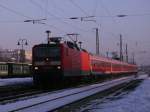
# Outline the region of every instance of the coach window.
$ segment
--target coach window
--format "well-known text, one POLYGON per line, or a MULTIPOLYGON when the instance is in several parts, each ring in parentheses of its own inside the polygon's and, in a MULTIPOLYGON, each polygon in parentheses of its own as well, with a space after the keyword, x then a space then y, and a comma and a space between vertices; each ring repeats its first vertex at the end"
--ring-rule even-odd
POLYGON ((6 69, 5 64, 4 66, 4 72, 6 69))
POLYGON ((2 70, 4 71, 4 66, 2 66, 2 70))

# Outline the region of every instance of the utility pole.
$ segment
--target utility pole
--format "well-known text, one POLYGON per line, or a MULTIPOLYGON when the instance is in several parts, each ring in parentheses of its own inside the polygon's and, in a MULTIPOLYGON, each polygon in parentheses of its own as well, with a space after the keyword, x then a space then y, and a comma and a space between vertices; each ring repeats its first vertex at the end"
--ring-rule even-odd
POLYGON ((133 51, 132 56, 132 63, 135 64, 135 53, 133 51))
POLYGON ((109 51, 107 51, 106 53, 107 59, 109 56, 109 51))
POLYGON ((122 39, 122 35, 120 33, 120 61, 123 61, 123 57, 122 48, 122 42, 123 44, 122 39))
POLYGON ((98 28, 95 28, 96 32, 96 54, 99 55, 99 35, 98 28))
POLYGON ((126 43, 126 62, 128 62, 128 47, 126 43))

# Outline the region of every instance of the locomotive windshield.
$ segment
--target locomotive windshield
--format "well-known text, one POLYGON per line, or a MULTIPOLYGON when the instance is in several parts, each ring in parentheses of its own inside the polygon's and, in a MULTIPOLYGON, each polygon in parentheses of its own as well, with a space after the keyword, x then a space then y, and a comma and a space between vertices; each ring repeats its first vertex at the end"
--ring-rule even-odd
POLYGON ((51 46, 47 47, 36 47, 34 50, 34 57, 37 58, 48 58, 46 57, 55 58, 59 58, 60 56, 60 48, 57 46, 51 46))

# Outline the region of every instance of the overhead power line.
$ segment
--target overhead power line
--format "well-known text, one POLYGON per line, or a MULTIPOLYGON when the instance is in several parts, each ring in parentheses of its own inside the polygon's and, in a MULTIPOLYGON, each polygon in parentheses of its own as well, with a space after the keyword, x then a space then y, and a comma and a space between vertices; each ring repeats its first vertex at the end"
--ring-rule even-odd
POLYGON ((21 23, 25 20, 0 20, 0 23, 21 23))
MULTIPOLYGON (((58 17, 57 17, 48 11, 48 9, 45 10, 40 4, 33 0, 30 0, 31 3, 43 11, 47 11, 44 13, 46 14, 45 17, 46 17, 45 20, 47 20, 47 15, 48 17, 47 13, 48 14, 56 19, 58 19, 58 17)), ((42 24, 46 26, 53 27, 55 29, 60 31, 66 33, 65 31, 60 28, 59 28, 54 25, 49 25, 49 24, 45 22, 45 24, 42 24)), ((48 5, 48 4, 47 3, 47 5, 48 5)))
POLYGON ((83 9, 75 2, 72 0, 68 0, 76 7, 83 13, 87 16, 89 16, 89 14, 83 9))
POLYGON ((46 0, 45 3, 45 19, 47 19, 47 15, 48 5, 48 0, 46 0))
MULTIPOLYGON (((58 10, 62 13, 59 14, 64 14, 66 12, 62 9, 64 8, 61 8, 57 5, 55 1, 57 0, 51 0, 51 1, 50 5, 57 10, 58 10)), ((43 0, 41 0, 41 1, 42 1, 43 0)))
MULTIPOLYGON (((50 24, 44 23, 44 24, 39 21, 38 20, 38 19, 35 19, 32 18, 28 16, 24 15, 24 14, 14 10, 5 6, 1 4, 0 3, 0 7, 8 11, 20 16, 27 18, 29 20, 10 20, 8 21, 4 20, 6 21, 1 20, 0 22, 3 23, 12 23, 25 22, 29 22, 29 21, 34 23, 38 22, 36 23, 42 24, 46 26, 52 27, 58 30, 62 31, 62 30, 58 28, 53 25, 48 25, 50 24)), ((43 19, 39 19, 40 20, 41 20, 43 19)), ((36 5, 38 5, 37 3, 36 5)), ((64 32, 64 31, 63 30, 63 32, 64 32)), ((65 31, 65 33, 66 33, 66 32, 65 31)))
POLYGON ((150 16, 150 13, 145 13, 141 14, 127 14, 117 15, 117 17, 122 17, 135 16, 150 16))
POLYGON ((24 15, 24 14, 14 10, 7 7, 1 4, 0 3, 0 7, 7 10, 8 11, 20 16, 27 18, 32 19, 31 17, 24 15))
MULTIPOLYGON (((90 15, 82 8, 75 2, 73 0, 69 0, 75 7, 77 7, 82 13, 84 13, 87 17, 90 17, 90 15)), ((96 20, 85 20, 85 21, 93 21, 94 24, 98 25, 99 28, 101 25, 96 20)), ((96 12, 96 9, 97 9, 97 5, 96 5, 95 10, 94 10, 95 12, 93 13, 94 15, 91 15, 91 17, 93 16, 93 17, 96 17, 94 16, 96 12)), ((96 3, 98 2, 96 1, 96 3)))
POLYGON ((46 24, 42 24, 46 26, 53 27, 55 29, 60 31, 66 34, 67 32, 64 30, 53 25, 45 23, 46 24))
POLYGON ((43 21, 47 19, 29 19, 24 21, 25 22, 32 22, 34 24, 45 24, 43 21))
MULTIPOLYGON (((74 25, 69 23, 62 20, 62 18, 57 16, 53 14, 48 10, 47 11, 48 15, 52 17, 57 18, 55 19, 62 23, 68 25, 70 27, 77 29, 81 31, 88 32, 90 32, 90 30, 86 30, 78 27, 74 25)), ((40 4, 33 0, 29 0, 33 2, 30 2, 35 5, 41 9, 44 10, 44 9, 40 4)))
POLYGON ((93 9, 93 16, 96 16, 96 14, 98 6, 98 0, 95 0, 95 1, 93 9))
MULTIPOLYGON (((113 22, 117 25, 119 26, 117 22, 112 15, 108 8, 104 5, 103 0, 100 0, 101 4, 100 2, 101 5, 105 10, 109 17, 110 16, 111 17, 113 22)), ((121 29, 117 27, 119 32, 121 32, 121 29)))

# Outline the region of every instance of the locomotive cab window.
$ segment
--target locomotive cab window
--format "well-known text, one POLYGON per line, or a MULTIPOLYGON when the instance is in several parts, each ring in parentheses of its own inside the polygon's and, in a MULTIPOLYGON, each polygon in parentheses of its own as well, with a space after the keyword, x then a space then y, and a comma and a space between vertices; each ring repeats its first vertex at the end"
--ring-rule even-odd
POLYGON ((45 47, 41 46, 43 47, 39 46, 41 47, 36 47, 34 50, 34 56, 36 60, 38 60, 42 59, 42 61, 45 57, 46 59, 49 58, 55 60, 59 60, 60 58, 60 47, 56 46, 47 46, 45 47))

